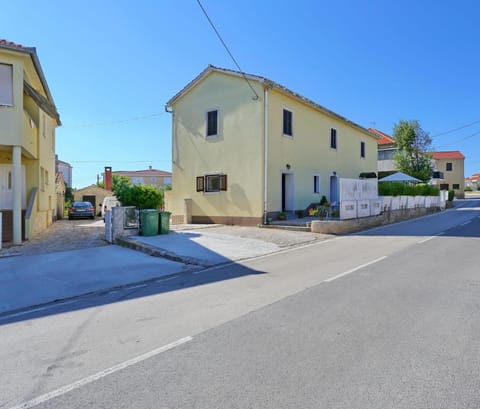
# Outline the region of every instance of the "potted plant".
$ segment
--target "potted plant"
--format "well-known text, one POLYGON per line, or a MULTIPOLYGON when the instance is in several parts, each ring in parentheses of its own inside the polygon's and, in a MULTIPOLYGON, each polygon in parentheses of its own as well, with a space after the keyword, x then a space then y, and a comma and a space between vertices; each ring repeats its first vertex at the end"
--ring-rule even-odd
POLYGON ((278 220, 286 220, 286 218, 287 216, 285 212, 279 212, 277 216, 278 220))
POLYGON ((298 218, 303 218, 304 216, 304 210, 300 209, 301 210, 296 210, 295 212, 298 218))

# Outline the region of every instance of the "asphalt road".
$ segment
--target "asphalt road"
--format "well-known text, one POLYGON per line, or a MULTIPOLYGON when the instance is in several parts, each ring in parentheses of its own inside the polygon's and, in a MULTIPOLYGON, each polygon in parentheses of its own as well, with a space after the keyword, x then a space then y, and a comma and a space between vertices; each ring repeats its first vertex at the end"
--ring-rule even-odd
POLYGON ((480 201, 465 201, 463 207, 427 217, 318 243, 233 265, 167 279, 145 286, 83 299, 30 315, 0 319, 0 408, 36 407, 43 408, 341 408, 480 408, 480 296, 480 275, 478 265, 478 249, 480 242, 480 201))

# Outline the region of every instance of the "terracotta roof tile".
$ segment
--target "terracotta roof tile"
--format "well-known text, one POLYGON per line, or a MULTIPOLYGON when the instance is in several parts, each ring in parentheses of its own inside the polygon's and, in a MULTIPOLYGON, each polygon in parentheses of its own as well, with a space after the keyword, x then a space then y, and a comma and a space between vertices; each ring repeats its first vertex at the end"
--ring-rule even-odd
POLYGON ((25 51, 29 51, 31 47, 27 47, 20 44, 14 43, 4 39, 0 39, 0 46, 8 47, 9 48, 13 48, 25 51))
POLYGON ((390 136, 378 130, 373 128, 369 128, 368 130, 372 133, 377 135, 381 138, 377 141, 378 145, 395 144, 395 139, 394 139, 390 136))
POLYGON ((145 169, 147 170, 127 171, 114 171, 111 173, 117 175, 122 176, 158 176, 171 177, 173 173, 165 171, 154 169, 145 169))
POLYGON ((465 156, 459 151, 439 151, 437 152, 431 152, 432 154, 433 159, 437 160, 444 159, 465 159, 465 156))

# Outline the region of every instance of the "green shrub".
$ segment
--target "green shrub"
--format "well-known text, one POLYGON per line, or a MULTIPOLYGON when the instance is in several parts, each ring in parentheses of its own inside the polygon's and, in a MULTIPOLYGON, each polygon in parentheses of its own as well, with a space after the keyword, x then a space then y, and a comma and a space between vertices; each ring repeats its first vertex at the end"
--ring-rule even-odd
POLYGON ((464 188, 464 192, 465 191, 471 192, 472 190, 473 189, 469 186, 467 186, 464 188))
POLYGON ((454 195, 454 190, 449 190, 448 193, 448 201, 453 201, 454 195))
POLYGON ((159 189, 152 186, 142 185, 134 185, 132 186, 125 186, 120 192, 116 193, 116 196, 122 204, 124 206, 134 206, 140 209, 160 209, 163 205, 163 192, 159 189))
POLYGON ((439 196, 439 188, 428 184, 422 183, 415 185, 410 185, 405 183, 399 182, 379 182, 378 187, 379 195, 384 196, 439 196))

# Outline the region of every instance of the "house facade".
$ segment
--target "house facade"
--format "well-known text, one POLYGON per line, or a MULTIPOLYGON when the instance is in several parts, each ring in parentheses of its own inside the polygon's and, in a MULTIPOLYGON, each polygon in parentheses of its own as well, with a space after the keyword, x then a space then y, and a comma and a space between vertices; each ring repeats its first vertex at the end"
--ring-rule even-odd
MULTIPOLYGON (((464 189, 465 185, 464 172, 464 155, 459 151, 435 151, 430 153, 432 157, 433 174, 430 183, 433 185, 439 186, 441 190, 454 190, 456 198, 464 198, 464 189)), ((395 163, 394 156, 397 153, 398 149, 395 139, 388 135, 380 131, 369 127, 369 131, 379 136, 378 145, 378 173, 380 179, 385 176, 398 170, 395 163)))
POLYGON ((455 197, 460 198, 464 198, 465 196, 464 190, 465 186, 464 165, 465 156, 459 151, 437 151, 431 153, 435 168, 433 170, 444 174, 442 179, 437 179, 434 184, 438 185, 443 190, 454 190, 455 197))
POLYGON ((95 184, 79 189, 73 191, 74 201, 86 201, 91 203, 94 207, 97 215, 101 214, 103 199, 104 201, 105 197, 114 196, 113 192, 111 190, 105 189, 95 184))
POLYGON ((56 172, 60 172, 63 176, 63 179, 66 185, 66 186, 71 188, 73 187, 72 182, 72 173, 73 167, 68 163, 64 161, 58 159, 58 156, 56 156, 56 172))
POLYGON ((0 210, 3 216, 2 240, 18 244, 40 232, 53 222, 56 216, 55 151, 55 128, 61 124, 59 116, 38 59, 35 48, 27 47, 0 39, 0 210))
POLYGON ((312 203, 318 203, 324 194, 331 202, 339 202, 339 178, 357 178, 362 174, 375 172, 377 164, 377 137, 364 128, 312 101, 266 78, 255 75, 247 75, 236 71, 209 66, 205 70, 169 101, 165 107, 172 115, 172 191, 166 195, 166 208, 173 213, 172 222, 215 223, 253 225, 265 222, 279 213, 305 209, 312 203))
POLYGON ((167 171, 154 169, 149 165, 149 169, 133 171, 112 171, 112 175, 115 175, 127 177, 133 185, 139 184, 143 185, 147 185, 162 189, 168 186, 171 187, 172 183, 172 173, 167 171))

